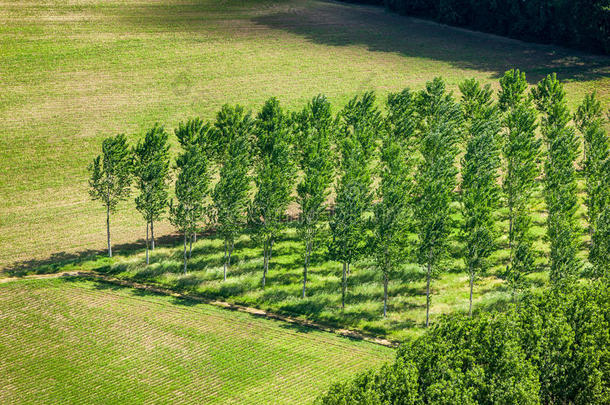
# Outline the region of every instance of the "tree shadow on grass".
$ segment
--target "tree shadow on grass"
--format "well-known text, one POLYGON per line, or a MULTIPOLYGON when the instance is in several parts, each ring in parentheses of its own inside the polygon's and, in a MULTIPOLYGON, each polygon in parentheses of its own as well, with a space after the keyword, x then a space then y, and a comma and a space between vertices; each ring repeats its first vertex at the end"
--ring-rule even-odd
POLYGON ((381 7, 355 6, 332 2, 318 2, 312 4, 308 3, 296 10, 265 13, 252 19, 259 25, 296 34, 314 43, 338 47, 361 45, 374 52, 383 52, 446 62, 456 68, 492 72, 492 78, 500 78, 505 71, 516 67, 527 73, 530 83, 535 83, 551 72, 556 72, 561 80, 586 81, 606 77, 610 71, 610 58, 553 46, 528 43, 517 40, 451 27, 436 23, 386 12, 381 7))

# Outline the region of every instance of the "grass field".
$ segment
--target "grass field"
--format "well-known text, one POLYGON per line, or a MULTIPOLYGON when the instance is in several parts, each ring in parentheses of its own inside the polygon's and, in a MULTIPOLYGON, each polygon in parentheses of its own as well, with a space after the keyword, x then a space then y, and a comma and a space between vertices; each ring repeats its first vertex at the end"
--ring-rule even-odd
POLYGON ((9 282, 0 286, 0 403, 221 403, 307 403, 332 383, 392 359, 395 350, 368 342, 352 340, 327 333, 205 305, 89 281, 69 281, 56 279, 9 282))
MULTIPOLYGON (((443 75, 452 89, 464 78, 476 77, 485 82, 495 81, 506 69, 517 67, 527 72, 532 83, 554 70, 565 82, 572 107, 590 90, 596 89, 608 107, 610 94, 610 59, 547 46, 529 44, 394 15, 377 8, 310 0, 257 1, 167 0, 141 0, 3 1, 0 7, 0 269, 19 270, 90 253, 104 247, 104 212, 101 205, 88 201, 86 165, 98 151, 102 137, 125 131, 133 141, 157 120, 172 129, 179 121, 196 114, 208 120, 223 103, 241 103, 256 110, 268 96, 278 96, 288 108, 297 108, 316 93, 326 93, 337 109, 356 93, 374 89, 382 99, 386 93, 408 86, 418 89, 435 76, 443 75)), ((143 237, 145 227, 129 201, 112 220, 115 244, 132 243, 143 237)), ((156 228, 161 234, 172 231, 165 221, 156 228)))

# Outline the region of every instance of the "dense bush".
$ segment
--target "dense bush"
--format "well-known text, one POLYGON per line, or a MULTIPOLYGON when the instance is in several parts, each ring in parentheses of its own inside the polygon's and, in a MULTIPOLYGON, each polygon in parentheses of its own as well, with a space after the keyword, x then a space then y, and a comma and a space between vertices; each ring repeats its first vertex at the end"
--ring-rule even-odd
POLYGON ((552 403, 599 404, 610 403, 610 290, 606 282, 592 285, 577 287, 568 292, 547 291, 540 295, 529 295, 519 305, 503 313, 483 313, 473 318, 457 315, 445 317, 421 337, 400 347, 394 364, 385 366, 379 371, 366 373, 349 382, 336 384, 317 401, 322 404, 445 404, 449 403, 470 404, 509 404, 552 403))
POLYGON ((599 52, 610 53, 610 0, 348 0, 354 2, 384 5, 391 10, 402 14, 419 16, 436 20, 445 24, 467 27, 477 30, 536 42, 549 43, 585 49, 599 52))

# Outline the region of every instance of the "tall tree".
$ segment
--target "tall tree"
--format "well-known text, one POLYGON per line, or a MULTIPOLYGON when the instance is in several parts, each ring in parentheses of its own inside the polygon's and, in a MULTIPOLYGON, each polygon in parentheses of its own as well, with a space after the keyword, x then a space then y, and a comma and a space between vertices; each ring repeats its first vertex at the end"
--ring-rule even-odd
POLYGON ((112 137, 105 138, 102 144, 102 154, 96 157, 88 167, 90 174, 89 184, 90 188, 89 192, 92 199, 101 201, 106 208, 107 247, 109 257, 112 257, 112 252, 110 230, 110 214, 115 211, 117 204, 128 197, 130 192, 131 174, 131 156, 129 147, 125 135, 121 134, 112 137))
MULTIPOLYGON (((208 162, 207 167, 209 177, 213 176, 212 170, 214 169, 214 165, 211 164, 218 156, 220 152, 220 137, 212 124, 203 121, 199 118, 192 118, 184 122, 180 122, 174 132, 183 150, 185 150, 192 146, 196 146, 205 157, 208 162)), ((191 235, 190 245, 192 246, 192 242, 196 242, 199 225, 195 223, 195 228, 191 235)), ((201 215, 202 220, 206 215, 201 215)))
POLYGON ((250 137, 253 126, 253 122, 250 113, 245 113, 240 105, 233 107, 225 105, 217 115, 215 124, 222 152, 220 173, 220 177, 213 192, 213 198, 216 220, 218 227, 218 233, 224 241, 223 279, 226 280, 227 271, 231 263, 231 257, 234 247, 235 240, 245 226, 247 221, 246 211, 248 202, 251 179, 249 175, 250 155, 250 137))
POLYGON ((299 226, 299 234, 305 245, 303 272, 302 298, 305 298, 309 263, 313 251, 322 231, 322 221, 326 208, 325 203, 329 194, 334 172, 333 153, 331 146, 336 126, 331 111, 331 106, 325 96, 319 95, 311 100, 300 114, 296 115, 299 167, 303 174, 301 181, 297 186, 297 201, 300 207, 299 226))
POLYGON ((349 266, 361 255, 366 246, 366 223, 365 214, 371 207, 372 194, 371 189, 371 163, 374 153, 380 122, 380 113, 374 105, 375 97, 373 93, 369 92, 364 94, 361 98, 356 97, 350 100, 340 115, 340 125, 338 137, 338 147, 340 154, 340 177, 337 185, 334 212, 330 221, 330 227, 332 238, 329 248, 330 257, 334 260, 342 263, 342 308, 344 308, 349 270, 349 266))
POLYGON ((253 200, 249 206, 248 219, 253 231, 254 240, 263 245, 263 256, 264 266, 262 280, 262 287, 264 288, 273 246, 283 227, 282 219, 291 200, 294 180, 296 172, 293 156, 292 131, 292 124, 290 118, 283 112, 277 99, 271 98, 265 104, 257 117, 255 127, 256 138, 255 145, 256 149, 255 180, 257 190, 253 200))
POLYGON ((537 107, 543 113, 541 129, 547 148, 547 158, 544 165, 545 173, 545 198, 548 212, 547 225, 547 233, 550 243, 550 279, 554 286, 564 287, 572 283, 577 275, 580 265, 577 258, 579 230, 575 215, 578 205, 577 189, 575 169, 575 161, 578 156, 579 145, 573 128, 568 125, 571 118, 562 84, 557 80, 556 75, 552 74, 542 79, 532 91, 537 107))
POLYGON ((504 130, 505 140, 503 149, 504 165, 504 176, 502 184, 505 203, 508 209, 509 231, 508 235, 510 255, 507 267, 506 278, 514 294, 518 290, 523 287, 524 275, 532 271, 534 264, 534 258, 532 249, 533 239, 531 232, 533 195, 536 190, 536 178, 541 174, 538 161, 540 157, 542 141, 536 137, 537 115, 531 99, 526 93, 527 83, 525 74, 517 70, 511 70, 506 72, 500 80, 501 89, 499 95, 499 105, 504 114, 502 123, 504 130))
POLYGON ((197 144, 187 146, 183 152, 178 156, 176 163, 178 174, 175 186, 175 194, 177 202, 170 201, 170 222, 184 235, 184 249, 183 253, 184 259, 184 272, 186 275, 187 269, 187 240, 192 240, 192 236, 196 231, 198 222, 201 221, 204 215, 204 199, 208 190, 209 182, 208 165, 208 161, 201 148, 197 144))
POLYGON ((499 149, 499 142, 500 122, 497 108, 492 105, 491 90, 489 86, 481 87, 477 80, 473 79, 465 81, 459 85, 462 95, 463 105, 468 108, 465 112, 467 141, 466 152, 462 160, 461 204, 464 219, 461 233, 461 237, 464 242, 464 256, 469 277, 470 294, 469 303, 469 316, 472 316, 473 287, 476 277, 486 270, 487 264, 486 260, 493 251, 495 243, 494 220, 493 214, 499 204, 500 190, 498 184, 498 169, 500 164, 499 149))
POLYGON ((406 89, 399 93, 393 93, 389 95, 387 100, 388 114, 385 120, 385 131, 383 131, 380 161, 380 184, 377 190, 377 202, 374 206, 372 249, 376 267, 382 273, 384 292, 383 317, 387 317, 388 289, 388 283, 391 276, 407 257, 407 239, 411 216, 410 205, 412 198, 416 140, 415 133, 415 98, 413 93, 406 89))
POLYGON ((605 207, 610 201, 610 185, 606 182, 604 169, 610 156, 610 141, 604 129, 604 119, 602 113, 601 103, 597 100, 595 92, 586 95, 582 103, 577 109, 574 119, 576 125, 584 140, 584 166, 587 214, 589 222, 589 231, 592 236, 595 232, 596 226, 599 216, 605 207))
POLYGON ((422 158, 416 178, 415 218, 419 236, 418 251, 418 262, 426 267, 426 326, 429 326, 429 311, 431 300, 430 286, 440 261, 446 253, 448 236, 450 232, 450 205, 454 198, 453 194, 456 184, 457 169, 455 163, 458 151, 459 129, 462 114, 459 106, 445 90, 445 85, 439 77, 426 84, 426 89, 420 92, 418 98, 418 112, 421 117, 419 126, 420 138, 420 151, 422 158))
POLYGON ((155 247, 154 230, 154 222, 159 220, 166 208, 168 203, 169 152, 168 135, 162 126, 155 124, 145 135, 144 139, 139 142, 133 149, 133 171, 136 185, 140 194, 135 198, 136 207, 146 221, 146 263, 149 264, 149 228, 150 230, 152 251, 155 247))

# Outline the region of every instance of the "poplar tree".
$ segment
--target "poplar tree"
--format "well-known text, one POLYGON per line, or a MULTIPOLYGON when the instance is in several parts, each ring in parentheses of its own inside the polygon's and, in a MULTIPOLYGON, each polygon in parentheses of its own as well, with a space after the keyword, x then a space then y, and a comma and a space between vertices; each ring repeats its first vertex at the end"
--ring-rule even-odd
MULTIPOLYGON (((203 121, 199 118, 192 118, 184 122, 180 122, 177 128, 175 128, 174 132, 183 150, 186 150, 192 146, 196 146, 206 158, 206 165, 209 177, 213 176, 212 171, 214 167, 211 163, 218 157, 220 147, 217 132, 212 124, 203 121)), ((195 228, 191 235, 190 246, 197 240, 197 232, 199 228, 198 224, 195 224, 195 228)), ((201 215, 202 220, 206 215, 201 215)), ((190 248, 189 253, 190 256, 190 248)))
POLYGON ((526 93, 527 83, 525 74, 517 70, 511 70, 506 72, 500 80, 499 107, 504 112, 502 124, 504 129, 505 142, 502 150, 504 159, 504 175, 502 185, 504 201, 508 209, 509 230, 508 234, 509 250, 509 262, 507 266, 506 278, 514 293, 523 286, 525 274, 532 271, 534 264, 534 259, 532 246, 533 240, 531 233, 533 195, 536 190, 536 178, 540 175, 539 160, 541 152, 542 141, 536 138, 537 115, 530 96, 526 93))
POLYGON ((387 102, 388 114, 385 120, 385 128, 382 141, 379 172, 380 184, 377 190, 377 202, 374 206, 373 229, 373 255, 375 259, 375 265, 382 274, 384 293, 383 316, 387 317, 388 289, 388 283, 391 276, 407 257, 407 240, 411 214, 410 205, 413 189, 413 168, 415 151, 415 96, 406 88, 402 92, 389 94, 387 102))
POLYGON ((595 233, 599 216, 610 201, 610 185, 605 177, 605 170, 610 154, 609 138, 604 129, 604 119, 602 113, 601 103, 596 98, 595 92, 586 95, 582 103, 577 109, 574 119, 576 126, 584 139, 584 155, 583 164, 584 168, 587 214, 589 225, 589 232, 591 236, 595 233))
POLYGON ((498 207, 500 192, 497 182, 498 168, 500 164, 499 151, 499 142, 500 122, 497 108, 492 105, 491 92, 489 85, 482 88, 476 80, 472 79, 461 83, 459 87, 462 93, 463 104, 466 108, 465 113, 467 142, 466 151, 462 161, 461 205, 464 219, 460 238, 464 241, 464 256, 469 277, 470 296, 469 301, 469 316, 472 316, 473 287, 476 277, 486 270, 488 264, 486 260, 493 251, 495 243, 494 220, 493 216, 494 210, 498 207))
POLYGON ((168 202, 169 148, 168 135, 162 126, 155 124, 145 135, 144 139, 139 142, 133 149, 133 170, 136 186, 140 193, 135 199, 136 207, 146 221, 146 263, 149 264, 149 228, 151 239, 151 247, 153 251, 155 246, 154 231, 154 222, 160 219, 167 206, 168 202))
POLYGON ((430 284, 437 270, 437 266, 446 253, 451 222, 450 215, 450 205, 453 200, 453 191, 456 185, 457 169, 455 163, 458 152, 458 144, 460 133, 461 112, 460 107, 453 99, 452 95, 446 93, 444 82, 438 77, 426 84, 426 89, 420 92, 418 98, 418 113, 421 117, 419 127, 421 161, 416 178, 415 217, 419 240, 417 250, 418 262, 426 267, 426 326, 429 326, 429 311, 431 300, 430 284))
POLYGON ((218 233, 224 240, 223 278, 226 282, 227 271, 231 264, 231 257, 234 247, 235 240, 247 223, 246 209, 247 209, 251 179, 249 174, 250 156, 250 137, 253 126, 253 121, 249 113, 245 113, 240 105, 233 107, 225 105, 217 115, 215 126, 222 152, 220 163, 220 178, 213 191, 213 199, 218 233))
POLYGON ((89 192, 92 199, 101 201, 106 208, 107 247, 109 257, 112 257, 112 253, 110 229, 110 214, 115 212, 117 204, 128 197, 130 192, 131 174, 131 156, 126 137, 122 133, 118 135, 104 139, 102 145, 102 154, 95 157, 93 161, 88 168, 90 175, 89 184, 90 188, 89 192))
POLYGON ((204 215, 204 199, 208 190, 209 183, 208 166, 208 161, 200 147, 196 144, 187 146, 183 152, 178 156, 176 163, 178 174, 175 186, 176 203, 170 200, 170 222, 183 234, 184 240, 184 248, 183 252, 184 260, 184 272, 186 275, 187 269, 187 240, 192 241, 192 236, 196 232, 198 222, 201 221, 204 215))
POLYGON ((579 230, 575 215, 578 205, 577 189, 575 169, 575 161, 578 155, 579 147, 574 128, 568 125, 571 118, 562 84, 557 80, 556 75, 552 74, 542 79, 532 91, 537 107, 542 114, 541 129, 547 149, 547 158, 544 165, 545 177, 545 198, 548 212, 547 223, 547 235, 550 242, 550 280, 554 286, 563 287, 570 285, 575 280, 580 264, 577 258, 579 230))
POLYGON ((265 104, 256 119, 255 130, 256 137, 255 144, 256 149, 255 178, 257 189, 255 196, 248 209, 248 219, 253 232, 253 239, 263 245, 263 260, 264 264, 262 280, 262 287, 264 288, 273 246, 283 227, 282 219, 291 200, 294 180, 296 172, 293 156, 292 131, 291 119, 283 112, 277 99, 271 98, 265 104))
POLYGON ((300 209, 299 224, 299 234, 305 245, 303 269, 303 284, 301 297, 305 299, 309 263, 313 251, 322 234, 323 226, 322 220, 324 216, 326 207, 325 203, 329 194, 334 172, 333 152, 331 145, 335 130, 335 123, 331 111, 331 106, 325 96, 319 95, 314 97, 296 118, 297 124, 297 139, 299 150, 299 166, 303 174, 301 181, 297 186, 297 200, 300 209))
POLYGON ((356 97, 350 100, 340 115, 340 125, 338 137, 338 147, 340 154, 339 180, 337 185, 334 211, 330 221, 332 240, 329 246, 329 254, 332 259, 342 263, 341 287, 342 291, 342 308, 344 308, 349 270, 349 266, 360 256, 366 247, 367 238, 365 212, 369 210, 372 198, 371 185, 371 164, 380 123, 380 114, 374 105, 375 98, 374 93, 370 92, 365 94, 360 98, 356 97))

